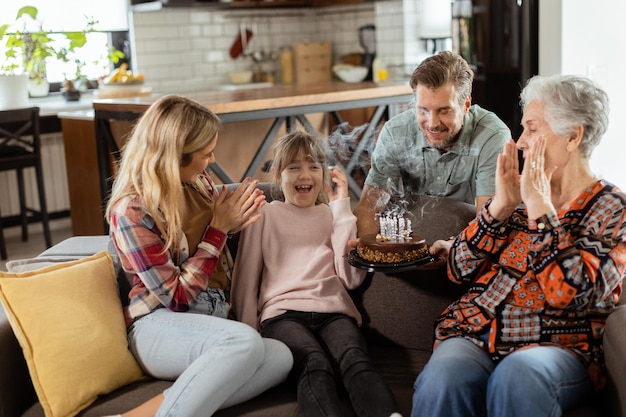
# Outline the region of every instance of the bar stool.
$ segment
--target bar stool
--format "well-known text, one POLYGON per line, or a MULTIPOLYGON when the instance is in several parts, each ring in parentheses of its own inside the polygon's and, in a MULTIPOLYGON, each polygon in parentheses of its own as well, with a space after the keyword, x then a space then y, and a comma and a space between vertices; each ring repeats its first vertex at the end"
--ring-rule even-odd
MULTIPOLYGON (((18 186, 22 234, 22 241, 28 241, 28 215, 40 216, 42 222, 45 241, 47 249, 52 246, 45 195, 41 157, 41 145, 39 115, 39 107, 4 110, 0 111, 0 171, 16 171, 18 186), (30 167, 35 168, 36 179, 39 199, 39 211, 27 206, 23 170, 30 167)), ((6 249, 2 229, 2 221, 0 218, 0 254, 6 260, 6 249)))
POLYGON ((6 245, 3 232, 3 228, 1 210, 0 213, 0 260, 4 260, 8 258, 7 254, 6 245))

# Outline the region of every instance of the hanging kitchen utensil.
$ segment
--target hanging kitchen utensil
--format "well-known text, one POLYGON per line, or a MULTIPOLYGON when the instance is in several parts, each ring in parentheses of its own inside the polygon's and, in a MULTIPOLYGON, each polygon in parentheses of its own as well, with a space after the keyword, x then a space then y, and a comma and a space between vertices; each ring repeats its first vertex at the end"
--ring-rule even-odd
POLYGON ((247 29, 244 24, 240 25, 240 30, 233 43, 230 49, 230 58, 235 59, 242 55, 246 56, 247 49, 249 42, 253 35, 253 31, 247 29))

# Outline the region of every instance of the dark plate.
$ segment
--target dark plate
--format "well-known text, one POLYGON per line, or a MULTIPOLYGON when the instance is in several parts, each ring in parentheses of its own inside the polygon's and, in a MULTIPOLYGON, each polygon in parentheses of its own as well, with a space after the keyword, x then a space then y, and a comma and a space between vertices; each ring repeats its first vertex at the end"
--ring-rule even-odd
POLYGON ((445 265, 445 260, 435 256, 430 255, 413 261, 397 263, 380 263, 367 261, 356 254, 356 250, 353 250, 344 256, 351 265, 358 268, 367 270, 371 272, 394 273, 423 269, 435 269, 445 265))

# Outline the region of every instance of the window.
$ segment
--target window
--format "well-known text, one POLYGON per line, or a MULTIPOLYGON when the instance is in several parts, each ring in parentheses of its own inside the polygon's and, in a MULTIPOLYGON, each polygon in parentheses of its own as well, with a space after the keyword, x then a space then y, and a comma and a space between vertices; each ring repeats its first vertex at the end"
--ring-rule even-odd
MULTIPOLYGON (((127 43, 113 44, 118 38, 128 39, 128 9, 127 0, 112 0, 89 2, 82 0, 57 0, 53 2, 49 0, 15 0, 0 2, 0 24, 11 23, 21 7, 28 5, 38 7, 38 20, 43 22, 43 27, 46 31, 55 32, 80 31, 84 29, 89 19, 99 22, 94 26, 98 32, 88 33, 86 46, 77 50, 74 56, 86 64, 81 69, 82 73, 92 80, 105 75, 110 71, 109 50, 111 46, 121 50, 128 56, 127 43)), ((46 62, 48 82, 59 83, 66 78, 73 79, 76 72, 76 64, 72 62, 67 63, 61 62, 48 58, 46 62)), ((59 34, 50 36, 55 40, 55 48, 64 46, 65 38, 59 34)), ((4 51, 0 51, 2 60, 4 58, 4 51)))

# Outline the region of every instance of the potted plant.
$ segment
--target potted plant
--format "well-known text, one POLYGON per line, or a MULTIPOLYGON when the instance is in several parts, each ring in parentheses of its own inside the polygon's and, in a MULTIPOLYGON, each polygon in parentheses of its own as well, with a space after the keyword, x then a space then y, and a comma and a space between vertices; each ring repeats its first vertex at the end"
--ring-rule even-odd
POLYGON ((1 68, 4 73, 17 73, 21 68, 21 72, 28 75, 29 83, 29 92, 31 96, 44 96, 48 94, 48 82, 46 78, 46 59, 51 58, 65 60, 70 52, 85 45, 87 38, 86 34, 94 29, 95 21, 91 20, 87 23, 85 30, 78 32, 68 32, 60 33, 68 42, 68 46, 61 48, 56 48, 53 41, 52 32, 44 30, 42 22, 38 18, 38 9, 33 6, 25 6, 18 10, 15 22, 0 25, 0 38, 6 39, 5 43, 7 63, 1 68), (28 29, 33 27, 37 29, 28 29))
MULTIPOLYGON (((98 87, 98 80, 90 80, 84 72, 84 68, 87 63, 79 57, 74 49, 66 48, 61 48, 57 57, 62 61, 73 65, 73 72, 68 72, 64 74, 65 79, 63 81, 61 91, 63 96, 69 101, 75 101, 79 99, 81 95, 89 89, 98 87)), ((113 47, 109 47, 106 57, 108 61, 114 65, 124 58, 125 54, 121 51, 113 47)), ((88 22, 91 29, 97 22, 88 22)), ((93 63, 102 62, 99 60, 93 63)))

